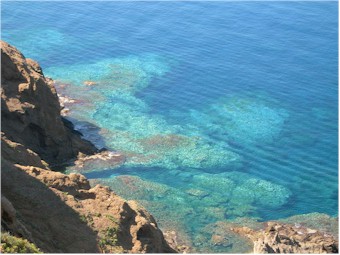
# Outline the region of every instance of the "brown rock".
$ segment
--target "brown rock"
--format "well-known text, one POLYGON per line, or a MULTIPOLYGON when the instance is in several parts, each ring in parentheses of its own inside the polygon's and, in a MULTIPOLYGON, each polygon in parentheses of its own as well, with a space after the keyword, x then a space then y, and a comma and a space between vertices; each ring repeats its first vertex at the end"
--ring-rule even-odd
POLYGON ((90 154, 96 152, 96 148, 89 142, 81 139, 79 132, 73 131, 73 125, 60 116, 60 107, 56 91, 52 82, 44 77, 41 67, 33 60, 27 59, 14 47, 2 41, 1 44, 1 103, 1 112, 2 130, 11 141, 21 144, 38 154, 41 158, 50 164, 59 164, 77 156, 79 152, 90 154))
POLYGON ((10 207, 3 207, 7 212, 7 219, 14 219, 16 215, 20 215, 20 219, 29 235, 23 234, 19 229, 12 226, 10 229, 12 233, 22 236, 33 242, 44 252, 93 252, 108 252, 112 253, 123 252, 142 253, 147 252, 156 253, 175 252, 169 246, 165 240, 153 217, 149 213, 132 201, 127 202, 112 192, 109 188, 98 185, 91 188, 87 179, 79 174, 66 175, 37 167, 12 164, 3 157, 2 162, 2 180, 3 194, 15 205, 16 211, 10 207))
POLYGON ((34 166, 46 169, 50 169, 49 168, 48 164, 44 161, 40 159, 40 158, 36 153, 31 150, 26 148, 21 144, 11 141, 3 134, 5 133, 1 133, 1 152, 3 157, 14 163, 19 164, 34 166))
POLYGON ((187 253, 192 253, 194 252, 192 248, 190 247, 192 246, 189 240, 186 239, 181 237, 181 234, 173 230, 167 230, 169 231, 165 231, 164 234, 165 239, 169 245, 170 247, 179 252, 182 253, 186 254, 187 253))
POLYGON ((267 226, 264 230, 256 231, 245 227, 233 228, 233 231, 246 236, 254 242, 254 253, 319 253, 338 253, 338 240, 332 236, 312 229, 299 226, 298 227, 287 224, 282 224, 274 222, 268 222, 267 226))
POLYGON ((2 195, 1 198, 1 230, 3 231, 15 233, 19 236, 26 236, 29 240, 33 241, 34 240, 31 234, 17 217, 17 212, 13 205, 12 204, 6 197, 2 195))
MULTIPOLYGON (((98 185, 92 188, 86 178, 79 174, 66 175, 62 173, 51 171, 48 164, 59 164, 75 157, 79 154, 92 154, 98 150, 90 143, 81 139, 79 133, 74 130, 72 123, 60 117, 60 107, 57 95, 51 81, 45 78, 39 65, 32 60, 27 59, 15 48, 1 41, 2 65, 1 75, 2 79, 1 97, 2 109, 2 128, 1 183, 2 187, 1 214, 2 218, 1 225, 3 231, 8 231, 12 235, 24 238, 37 245, 43 252, 64 253, 95 253, 99 252, 112 253, 124 252, 137 253, 156 253, 175 252, 166 242, 161 231, 153 218, 149 213, 132 201, 126 201, 115 194, 108 188, 98 185)), ((108 161, 118 158, 109 151, 98 155, 93 158, 108 161)))

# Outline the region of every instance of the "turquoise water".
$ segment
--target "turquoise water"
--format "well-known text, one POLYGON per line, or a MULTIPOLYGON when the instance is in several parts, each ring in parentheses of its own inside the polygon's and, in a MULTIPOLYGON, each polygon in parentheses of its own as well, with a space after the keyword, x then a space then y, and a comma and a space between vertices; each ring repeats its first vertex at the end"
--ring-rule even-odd
POLYGON ((126 163, 114 167, 91 165, 80 171, 95 182, 107 184, 126 199, 136 199, 153 214, 163 229, 175 229, 192 241, 192 245, 199 251, 230 252, 245 252, 247 247, 239 251, 235 246, 217 246, 201 240, 209 240, 209 224, 219 221, 237 221, 243 218, 250 218, 262 221, 283 218, 298 214, 320 212, 338 216, 338 101, 337 2, 87 2, 2 2, 2 38, 20 49, 26 56, 39 61, 46 75, 54 78, 59 93, 77 99, 76 103, 67 105, 70 110, 69 117, 79 130, 99 147, 106 147, 126 156, 126 163), (93 86, 85 85, 93 81, 93 86))

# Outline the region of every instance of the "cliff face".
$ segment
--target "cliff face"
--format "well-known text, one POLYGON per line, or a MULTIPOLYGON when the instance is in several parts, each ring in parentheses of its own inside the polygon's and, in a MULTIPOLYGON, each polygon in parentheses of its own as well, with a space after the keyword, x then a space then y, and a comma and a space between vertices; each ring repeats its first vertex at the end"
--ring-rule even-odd
POLYGON ((1 93, 1 112, 2 130, 10 140, 21 144, 37 153, 41 158, 50 164, 59 164, 77 156, 79 152, 86 154, 93 154, 98 150, 89 142, 81 139, 79 133, 74 130, 71 124, 60 116, 60 106, 55 89, 50 81, 44 77, 42 70, 38 64, 31 59, 27 59, 14 47, 4 42, 1 42, 1 80, 2 84, 1 93))
POLYGON ((146 252, 156 253, 161 252, 175 252, 167 244, 153 217, 145 210, 132 201, 127 202, 105 187, 98 185, 92 188, 86 178, 79 174, 73 174, 67 175, 49 170, 43 161, 39 161, 38 155, 20 145, 20 152, 17 151, 18 144, 10 141, 4 136, 2 142, 3 146, 2 169, 2 230, 8 231, 14 235, 25 238, 37 245, 44 252, 82 253, 87 252, 108 252, 112 253, 123 252, 131 252, 135 253, 146 252), (33 165, 13 164, 11 159, 24 154, 33 165))
POLYGON ((100 185, 92 187, 84 176, 77 174, 66 175, 51 170, 51 164, 58 164, 76 157, 78 153, 91 154, 97 151, 92 144, 82 139, 69 122, 63 120, 60 115, 60 105, 54 88, 43 75, 42 71, 38 64, 31 60, 25 58, 18 50, 4 42, 1 42, 2 62, 2 84, 1 97, 2 101, 1 166, 1 181, 2 187, 1 210, 1 230, 17 237, 26 239, 30 242, 35 244, 44 252, 70 252, 85 253, 108 252, 112 253, 123 252, 143 253, 174 252, 167 243, 153 218, 149 213, 132 201, 125 201, 107 188, 100 185))

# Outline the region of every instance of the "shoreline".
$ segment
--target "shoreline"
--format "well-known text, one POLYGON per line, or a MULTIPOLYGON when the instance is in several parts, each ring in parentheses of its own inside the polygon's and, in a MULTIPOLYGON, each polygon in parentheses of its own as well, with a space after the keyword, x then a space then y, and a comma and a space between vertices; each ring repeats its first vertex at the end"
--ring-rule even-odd
MULTIPOLYGON (((277 233, 279 236, 282 229, 290 229, 292 236, 296 235, 299 236, 300 231, 296 230, 301 228, 301 231, 310 234, 315 234, 316 238, 324 237, 328 238, 329 229, 324 228, 321 232, 310 228, 315 220, 320 217, 325 219, 329 218, 333 225, 338 219, 338 217, 329 215, 322 213, 310 212, 312 213, 300 214, 291 216, 284 219, 271 220, 267 221, 258 221, 250 219, 251 223, 256 225, 254 229, 246 227, 249 219, 245 219, 246 224, 238 223, 234 223, 230 220, 225 222, 231 225, 227 229, 223 229, 226 233, 231 231, 247 238, 254 243, 254 248, 255 253, 264 252, 266 248, 261 246, 260 243, 265 241, 261 239, 266 239, 266 242, 271 242, 273 246, 278 245, 267 237, 273 234, 269 232, 273 225, 278 228, 277 233), (301 218, 300 221, 304 221, 301 226, 301 222, 290 220, 296 218, 301 218), (262 225, 262 229, 259 229, 258 225, 262 225)), ((186 239, 189 237, 183 238, 187 240, 183 242, 176 236, 181 232, 176 232, 172 229, 164 229, 165 236, 169 239, 166 239, 173 245, 178 246, 178 243, 181 243, 180 247, 182 248, 181 252, 190 252, 196 249, 187 244, 193 242, 192 238, 186 239)), ((220 234, 218 235, 213 235, 212 241, 212 245, 221 246, 225 245, 227 246, 230 244, 223 243, 224 237, 220 234)), ((65 92, 62 96, 62 102, 64 97, 66 99, 66 103, 72 112, 72 105, 77 103, 77 99, 71 98, 65 92)), ((293 248, 289 250, 291 248, 281 247, 279 243, 277 249, 286 249, 285 252, 302 253, 302 252, 293 248)), ((91 160, 102 157, 99 153, 97 157, 89 157, 88 160, 91 160)), ((338 232, 331 232, 338 239, 338 232)), ((313 253, 317 252, 321 252, 321 250, 314 250, 313 253)), ((210 252, 208 249, 204 252, 210 252)), ((72 86, 71 84, 64 86, 72 86)), ((120 166, 124 165, 123 162, 120 166)), ((79 170, 81 170, 80 166, 79 170)))
MULTIPOLYGON (((2 227, 15 236, 24 237, 45 252, 129 252, 138 253, 145 252, 152 253, 157 252, 166 253, 178 251, 190 253, 190 249, 181 238, 181 233, 170 230, 166 233, 169 243, 177 247, 170 247, 163 235, 152 215, 134 201, 126 201, 106 187, 99 185, 93 186, 83 175, 72 173, 67 175, 50 170, 54 162, 65 162, 81 155, 77 166, 82 167, 90 161, 95 165, 98 161, 107 162, 109 166, 115 163, 124 164, 126 159, 124 155, 104 150, 100 152, 89 142, 82 139, 80 133, 74 130, 71 122, 63 120, 60 114, 61 109, 55 87, 46 81, 42 71, 37 63, 24 57, 16 48, 2 42, 2 65, 3 69, 2 76, 3 87, 2 98, 5 108, 2 108, 2 121, 6 123, 2 136, 2 175, 4 203, 2 218, 2 227), (18 132, 11 127, 24 125, 24 132, 18 132), (17 75, 27 82, 22 84, 16 80, 17 75), (74 235, 74 230, 78 230, 78 236, 74 235), (51 241, 57 238, 57 244, 51 241), (11 69, 13 65, 18 69, 11 69), (55 235, 48 235, 49 231, 55 235)), ((225 252, 231 247, 241 249, 246 242, 257 253, 270 251, 303 253, 328 252, 337 252, 338 243, 335 238, 313 229, 316 225, 309 229, 308 215, 306 219, 302 217, 300 226, 284 223, 259 222, 245 218, 238 224, 226 220, 207 224, 192 242, 196 246, 195 242, 201 242, 201 251, 215 246, 225 252)), ((324 224, 325 231, 331 231, 326 227, 332 227, 337 220, 321 214, 313 214, 313 223, 324 224)), ((145 185, 144 180, 127 176, 120 179, 133 192, 138 191, 139 185, 145 185)), ((196 190, 190 190, 188 195, 202 199, 206 196, 196 190)), ((155 183, 154 189, 164 188, 155 183)), ((164 189, 165 194, 170 190, 164 189)), ((297 220, 293 216, 295 225, 297 220)))

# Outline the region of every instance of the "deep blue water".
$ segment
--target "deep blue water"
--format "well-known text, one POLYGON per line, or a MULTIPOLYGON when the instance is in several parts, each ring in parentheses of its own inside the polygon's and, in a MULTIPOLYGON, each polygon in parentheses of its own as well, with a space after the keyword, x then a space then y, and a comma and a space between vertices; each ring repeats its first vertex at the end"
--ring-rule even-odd
POLYGON ((180 219, 188 234, 193 236, 208 224, 220 220, 232 220, 242 216, 264 220, 277 219, 305 213, 318 212, 338 216, 338 9, 337 2, 27 2, 2 2, 2 39, 16 46, 27 57, 38 60, 46 75, 68 85, 58 92, 79 100, 83 103, 71 105, 70 118, 75 120, 79 129, 97 145, 105 146, 127 156, 126 164, 117 168, 105 168, 98 166, 83 171, 88 177, 113 187, 116 192, 128 199, 136 199, 152 212, 163 228, 168 228, 167 220, 175 222, 180 219), (127 178, 135 182, 138 192, 119 186, 127 178), (84 85, 84 81, 93 81, 97 84, 91 87, 84 85))

